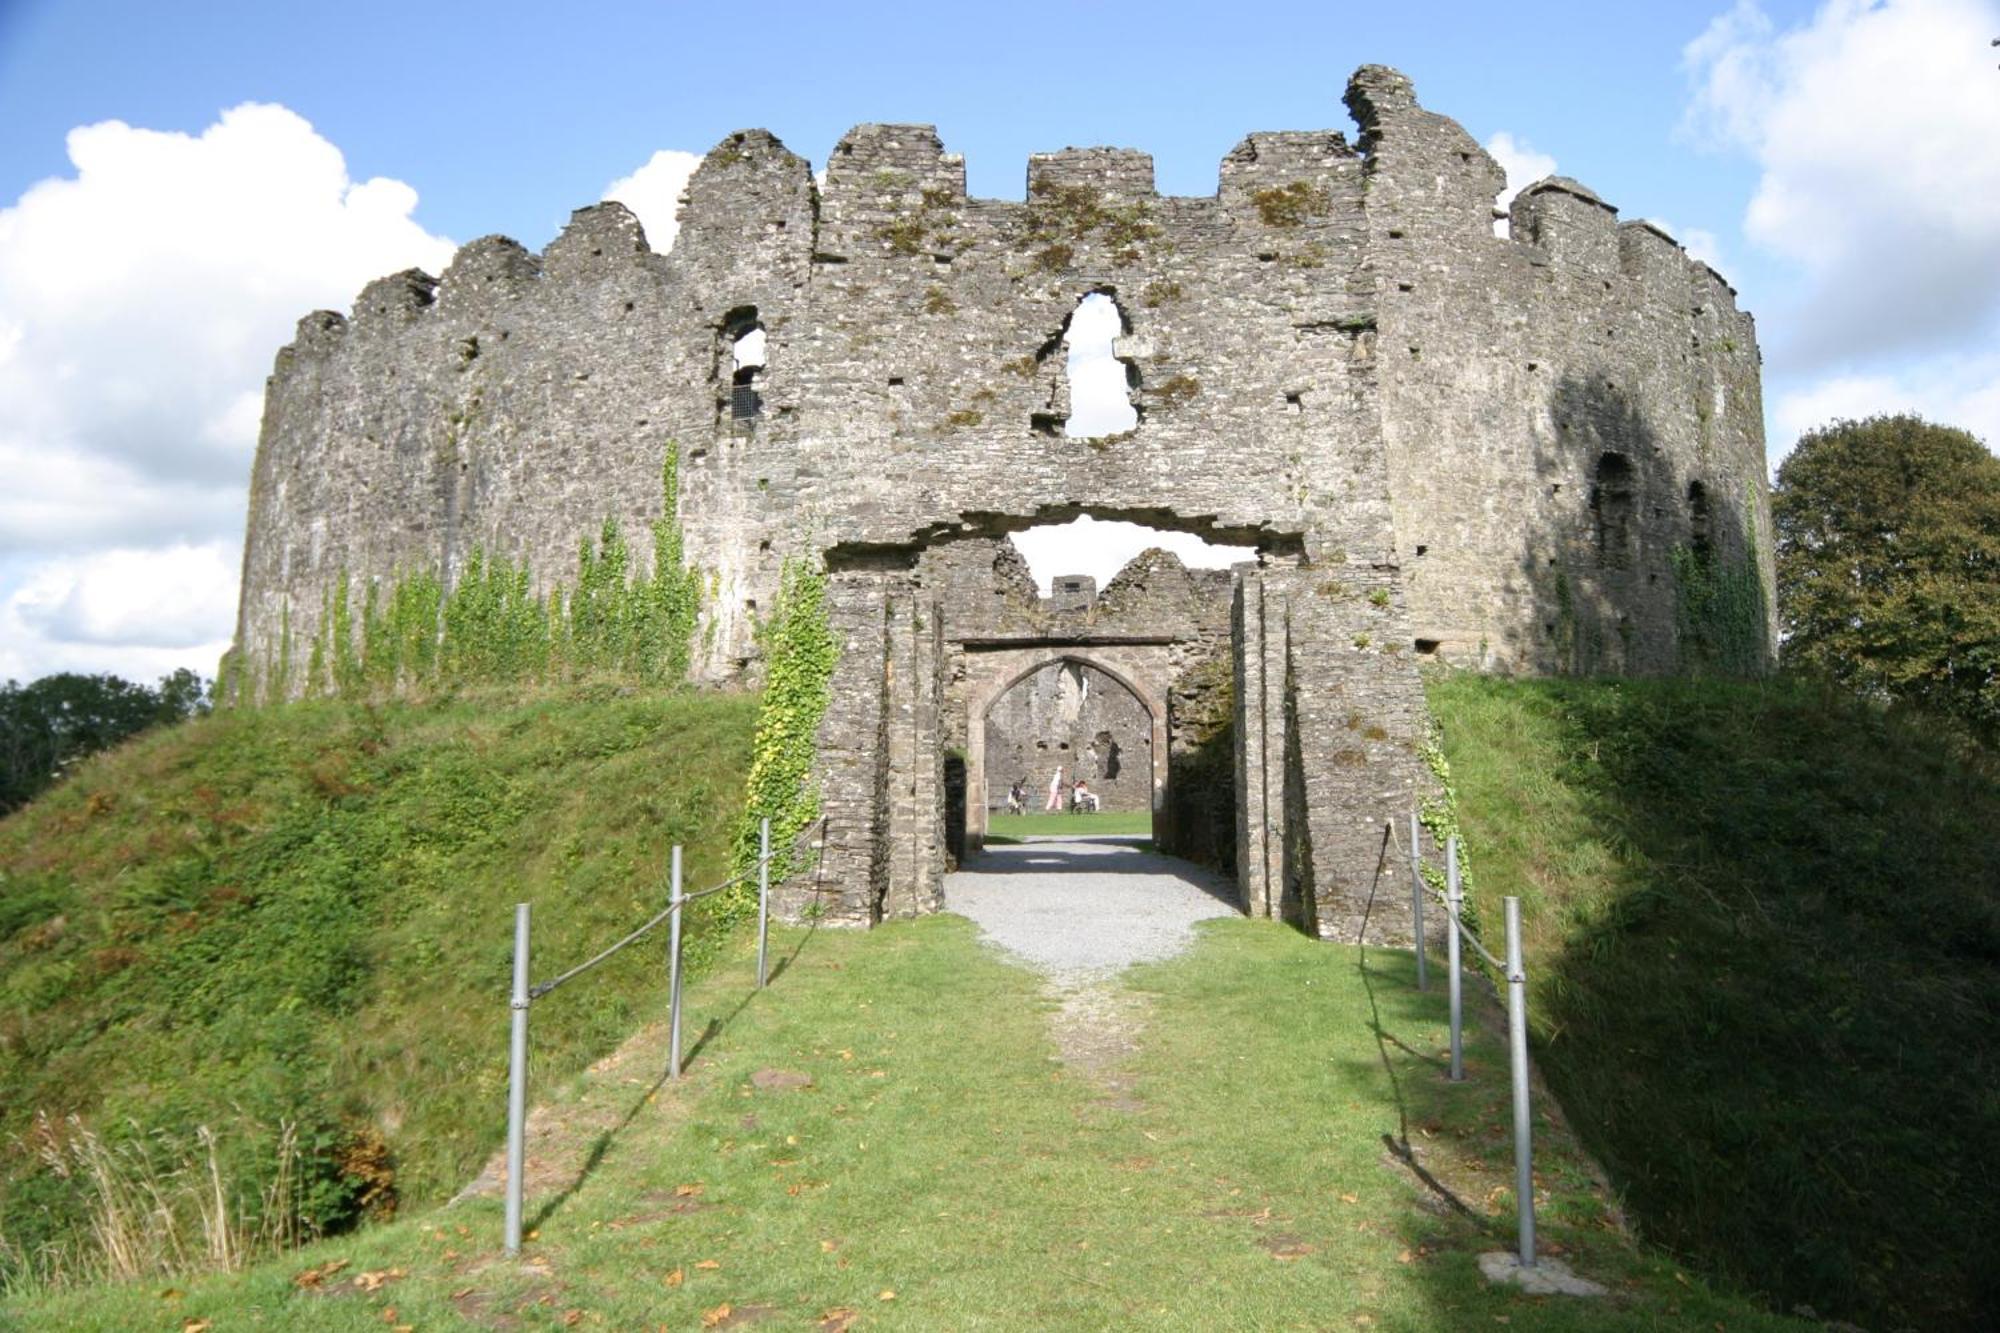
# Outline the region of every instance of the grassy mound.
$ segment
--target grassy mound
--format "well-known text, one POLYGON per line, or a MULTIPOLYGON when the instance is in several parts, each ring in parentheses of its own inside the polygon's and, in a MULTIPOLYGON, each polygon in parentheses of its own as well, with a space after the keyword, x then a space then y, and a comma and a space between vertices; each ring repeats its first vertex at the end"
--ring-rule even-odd
MULTIPOLYGON (((143 1249, 153 1191, 176 1213, 195 1209, 210 1171, 241 1229, 278 1238, 293 1222, 328 1231, 397 1205, 435 1200, 461 1185, 502 1133, 512 904, 534 903, 537 978, 586 956, 662 905, 668 847, 684 842, 691 888, 723 878, 749 756, 754 700, 715 696, 623 697, 605 689, 537 699, 471 698, 422 705, 317 703, 221 715, 159 733, 91 762, 58 789, 0 824, 0 1277, 82 1276, 172 1263, 172 1253, 112 1263, 77 1239, 123 1207, 143 1249)), ((537 1077, 571 1073, 624 1037, 660 983, 661 947, 634 948, 536 1012, 537 1077)), ((177 1219, 211 1252, 215 1228, 198 1216, 177 1219)))
POLYGON ((1908 722, 1793 686, 1680 682, 1515 682, 1449 676, 1431 687, 1473 860, 1475 906, 1497 933, 1502 893, 1522 895, 1540 1060, 1583 1136, 1606 1164, 1645 1233, 1748 1289, 1878 1327, 1987 1328, 2000 1324, 2000 1198, 1989 1187, 2000 1150, 2000 771, 1908 722))

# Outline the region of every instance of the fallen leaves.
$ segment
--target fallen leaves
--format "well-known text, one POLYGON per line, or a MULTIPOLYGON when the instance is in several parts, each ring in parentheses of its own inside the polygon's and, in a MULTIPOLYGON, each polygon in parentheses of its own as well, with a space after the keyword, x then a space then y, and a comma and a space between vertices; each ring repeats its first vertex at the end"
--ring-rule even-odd
POLYGON ((878 1301, 887 1302, 894 1301, 897 1297, 897 1293, 892 1289, 884 1289, 878 1296, 878 1301))
POLYGON ((701 1317, 701 1323, 703 1328, 714 1328, 724 1323, 732 1313, 732 1305, 726 1302, 703 1313, 701 1317))
POLYGON ((345 1270, 349 1265, 348 1259, 334 1259, 320 1265, 306 1269, 294 1275, 293 1284, 304 1291, 319 1288, 329 1278, 345 1270))
POLYGON ((352 1280, 353 1286, 358 1290, 369 1293, 373 1293, 389 1283, 407 1277, 407 1270, 400 1268, 368 1271, 357 1274, 352 1280))
POLYGON ((846 1333, 857 1317, 857 1311, 848 1307, 834 1307, 820 1313, 816 1327, 820 1333, 846 1333))
POLYGON ((720 1260, 710 1259, 705 1259, 694 1264, 695 1269, 707 1271, 720 1269, 721 1265, 720 1260))
POLYGON ((676 1268, 666 1275, 663 1281, 665 1286, 669 1288, 678 1288, 685 1282, 685 1271, 680 1268, 676 1268))

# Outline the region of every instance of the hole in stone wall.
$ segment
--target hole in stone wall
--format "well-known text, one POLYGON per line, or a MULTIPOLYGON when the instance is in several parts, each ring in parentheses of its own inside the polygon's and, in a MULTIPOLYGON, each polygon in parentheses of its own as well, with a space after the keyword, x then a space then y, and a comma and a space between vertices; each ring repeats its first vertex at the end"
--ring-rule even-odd
POLYGON ((730 415, 736 421, 751 421, 761 413, 762 403, 757 384, 766 364, 766 334, 754 307, 742 307, 730 314, 724 325, 723 333, 729 344, 731 374, 730 415))
POLYGON ((1416 653, 1423 655, 1434 655, 1438 651, 1441 641, 1433 638, 1417 638, 1414 642, 1416 653))
POLYGON ((1063 524, 1043 524, 1015 533, 1010 538, 1025 559, 1042 595, 1082 595, 1106 588, 1131 561, 1145 551, 1156 548, 1172 553, 1188 569, 1220 569, 1259 558, 1255 547, 1211 543, 1195 533, 1160 529, 1132 522, 1096 519, 1087 515, 1063 524))
POLYGON ((1119 434, 1136 428, 1139 419, 1130 397, 1134 381, 1134 370, 1115 355, 1114 341, 1123 331, 1125 321, 1114 299, 1102 293, 1093 293, 1082 298, 1067 326, 1065 372, 1069 388, 1070 412, 1062 427, 1065 437, 1087 439, 1119 434))
POLYGON ((1691 547, 1696 555, 1705 558, 1711 553, 1712 525, 1709 502, 1704 484, 1697 480, 1689 483, 1687 490, 1687 500, 1691 529, 1691 547))
POLYGON ((1619 453, 1605 453, 1598 462, 1591 499, 1600 568, 1622 570, 1630 566, 1634 501, 1634 474, 1630 461, 1619 453))

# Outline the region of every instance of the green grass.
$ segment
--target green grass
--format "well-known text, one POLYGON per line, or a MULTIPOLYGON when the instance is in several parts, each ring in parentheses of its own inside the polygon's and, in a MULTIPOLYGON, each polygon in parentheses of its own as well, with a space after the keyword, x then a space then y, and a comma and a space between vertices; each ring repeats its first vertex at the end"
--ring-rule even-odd
POLYGON ((624 1108, 612 1131, 593 1142, 595 1168, 568 1197, 530 1197, 531 1240, 520 1264, 498 1258, 499 1206, 483 1201, 369 1230, 239 1275, 39 1295, 6 1311, 24 1327, 118 1329, 210 1320, 216 1329, 492 1326, 678 1329, 756 1319, 780 1326, 877 1329, 1350 1328, 1714 1329, 1802 1329, 1807 1325, 1761 1314, 1631 1244, 1559 1125, 1543 1121, 1544 1238, 1614 1294, 1591 1304, 1528 1297, 1483 1283, 1474 1256, 1510 1244, 1504 1064, 1490 1023, 1471 1034, 1472 1083, 1450 1087, 1439 1076, 1443 997, 1413 992, 1409 958, 1317 945, 1271 923, 1209 922, 1191 954, 1136 975, 1152 1010, 1127 1103, 1051 1061, 1048 1001, 1035 978, 979 947, 968 922, 947 916, 858 932, 780 933, 777 954, 787 960, 770 990, 751 999, 744 951, 690 990, 691 1030, 721 1023, 680 1086, 609 1074, 595 1093, 624 1108), (1405 1127, 1423 1158, 1469 1205, 1470 1220, 1446 1208, 1382 1147, 1405 1127), (766 1068, 810 1075, 808 1091, 761 1091, 751 1077, 766 1068), (310 1292, 295 1277, 334 1260, 348 1266, 310 1292))
POLYGON ((2000 1326, 2000 1198, 1991 1186, 2000 1151, 2000 770, 1914 722, 1785 683, 1515 682, 1453 676, 1432 684, 1473 863, 1475 907, 1497 929, 1503 892, 1523 896, 1539 1062, 1648 1236, 1742 1287, 1875 1327, 1975 1328, 2000 1326))
MULTIPOLYGON (((579 960, 659 907, 669 845, 686 842, 691 885, 723 878, 740 803, 755 701, 711 695, 646 696, 603 687, 540 698, 476 697, 426 704, 310 704, 226 713, 151 736, 96 760, 0 828, 0 1278, 18 1281, 41 1269, 89 1270, 70 1246, 86 1221, 85 1191, 37 1162, 43 1114, 57 1143, 74 1139, 66 1115, 166 1171, 189 1155, 196 1127, 213 1127, 229 1193, 245 1192, 248 1212, 275 1169, 280 1124, 296 1125, 302 1159, 297 1208, 323 1227, 439 1200, 468 1178, 500 1132, 513 903, 534 904, 536 975, 579 960)), ((565 996, 538 1031, 540 1069, 553 1077, 575 1071, 626 1036, 657 980, 660 950, 634 949, 565 996)), ((697 922, 693 951, 713 953, 720 935, 697 922)))
POLYGON ((995 839, 1017 839, 1029 836, 1151 835, 1151 813, 1144 811, 1131 812, 1031 813, 1020 815, 995 814, 989 817, 989 837, 995 839))

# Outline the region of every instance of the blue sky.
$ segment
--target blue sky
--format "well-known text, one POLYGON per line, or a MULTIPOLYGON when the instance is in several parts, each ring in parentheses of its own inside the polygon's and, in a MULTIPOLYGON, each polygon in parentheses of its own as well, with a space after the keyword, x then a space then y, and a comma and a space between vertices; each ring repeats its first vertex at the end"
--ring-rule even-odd
POLYGON ((765 126, 816 163, 855 122, 935 122, 981 196, 1020 198, 1028 154, 1071 144, 1123 144, 1152 152, 1163 192, 1211 194, 1220 157, 1250 129, 1350 127, 1339 96, 1354 65, 1378 60, 1411 74, 1426 105, 1458 119, 1519 177, 1555 170, 1582 180, 1631 217, 1652 217, 1720 267, 1761 321, 1774 460, 1799 430, 1833 416, 1915 407, 2000 441, 2000 52, 2000 0, 1733 0, 1664 4, 1359 5, 1011 4, 1006 6, 137 3, 0 0, 0 476, 0 677, 101 668, 147 678, 180 663, 209 673, 228 633, 259 387, 295 318, 317 304, 344 308, 365 277, 416 262, 435 268, 454 244, 497 231, 539 248, 569 214, 620 181, 655 235, 666 233, 681 159, 740 127, 765 126))

